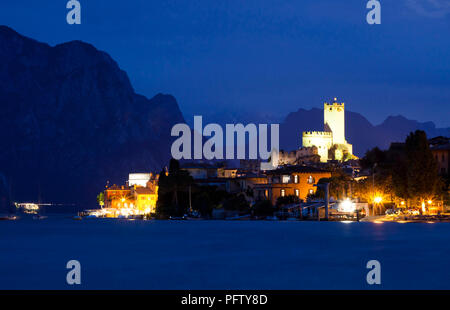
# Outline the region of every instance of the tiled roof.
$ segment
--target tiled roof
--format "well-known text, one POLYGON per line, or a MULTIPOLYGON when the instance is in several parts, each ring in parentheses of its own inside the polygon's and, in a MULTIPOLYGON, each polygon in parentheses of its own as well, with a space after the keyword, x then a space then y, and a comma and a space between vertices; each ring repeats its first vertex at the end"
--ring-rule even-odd
POLYGON ((139 187, 135 189, 135 191, 138 195, 142 194, 144 195, 155 194, 155 192, 150 188, 143 187, 139 187))

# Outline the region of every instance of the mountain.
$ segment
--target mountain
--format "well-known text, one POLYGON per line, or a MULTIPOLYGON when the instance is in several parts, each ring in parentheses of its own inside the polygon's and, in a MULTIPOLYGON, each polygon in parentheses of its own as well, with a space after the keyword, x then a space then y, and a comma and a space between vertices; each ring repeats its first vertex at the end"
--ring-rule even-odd
MULTIPOLYGON (((382 123, 376 126, 372 125, 365 117, 358 113, 346 111, 346 135, 347 141, 353 145, 355 155, 363 157, 366 151, 376 146, 386 150, 392 142, 400 142, 404 141, 409 133, 418 129, 425 131, 429 137, 444 136, 450 136, 450 128, 437 128, 433 122, 429 122, 421 123, 413 120, 409 120, 402 116, 390 116, 382 123)), ((280 148, 286 150, 294 150, 302 145, 301 137, 303 131, 323 131, 323 110, 314 108, 310 110, 300 109, 296 112, 290 113, 280 125, 280 148)))
POLYGON ((108 180, 112 183, 123 183, 131 171, 160 171, 170 157, 171 136, 170 131, 173 125, 185 121, 175 99, 170 95, 158 94, 150 99, 135 93, 127 75, 110 56, 89 44, 77 41, 51 46, 25 37, 5 26, 0 26, 0 101, 2 109, 0 115, 0 184, 4 184, 1 192, 9 192, 15 201, 25 200, 62 203, 95 204, 96 194, 102 190, 108 180))

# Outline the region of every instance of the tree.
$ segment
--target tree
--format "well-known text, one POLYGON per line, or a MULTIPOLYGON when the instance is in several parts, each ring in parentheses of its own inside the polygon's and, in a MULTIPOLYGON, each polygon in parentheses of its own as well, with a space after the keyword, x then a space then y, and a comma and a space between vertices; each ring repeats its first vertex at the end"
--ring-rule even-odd
POLYGON ((244 195, 244 194, 241 193, 236 195, 231 195, 229 198, 224 201, 223 206, 225 210, 238 211, 241 213, 250 213, 250 206, 244 195))
POLYGON ((430 149, 426 135, 424 131, 417 130, 416 132, 410 134, 406 139, 404 156, 399 157, 394 171, 393 178, 394 189, 399 196, 413 201, 419 204, 423 201, 427 200, 439 194, 442 187, 442 180, 438 174, 437 164, 430 149))
POLYGON ((198 210, 202 217, 211 217, 214 206, 208 191, 204 190, 206 191, 201 191, 195 195, 194 202, 195 209, 198 210))
POLYGON ((364 157, 360 159, 360 163, 361 167, 363 170, 368 169, 373 169, 376 163, 378 165, 381 163, 385 162, 386 160, 387 155, 385 154, 388 152, 380 150, 378 147, 376 147, 372 149, 368 151, 367 151, 364 157))
POLYGON ((288 195, 286 196, 281 196, 277 198, 276 205, 278 207, 285 205, 300 203, 300 198, 294 195, 288 195))
POLYGON ((156 209, 157 216, 161 218, 166 218, 172 216, 180 217, 186 214, 189 207, 189 187, 193 185, 193 180, 187 171, 181 169, 178 161, 174 159, 171 159, 168 173, 163 169, 160 174, 159 179, 158 199, 156 209))
POLYGON ((348 193, 350 189, 350 184, 352 180, 352 178, 348 175, 341 169, 337 169, 333 171, 332 170, 332 175, 330 179, 328 179, 328 183, 330 183, 330 197, 334 197, 336 199, 343 199, 348 198, 348 193))
POLYGON ((97 196, 97 201, 101 208, 104 206, 104 202, 105 198, 104 196, 104 192, 100 192, 97 196))
POLYGON ((259 216, 272 216, 275 209, 270 200, 262 200, 257 202, 256 202, 253 207, 253 209, 254 215, 259 216))

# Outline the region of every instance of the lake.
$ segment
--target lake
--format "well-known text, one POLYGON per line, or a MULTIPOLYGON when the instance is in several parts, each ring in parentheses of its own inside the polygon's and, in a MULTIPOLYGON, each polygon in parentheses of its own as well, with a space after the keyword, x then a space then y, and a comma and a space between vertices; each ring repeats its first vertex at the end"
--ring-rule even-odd
POLYGON ((382 223, 366 223, 275 221, 135 221, 115 219, 86 219, 78 221, 60 216, 52 216, 44 220, 23 219, 15 221, 0 221, 0 289, 222 289, 450 289, 450 223, 382 223), (66 262, 74 259, 81 263, 81 285, 71 286, 66 283, 66 262), (378 260, 381 265, 381 285, 368 285, 366 281, 366 265, 369 260, 378 260))

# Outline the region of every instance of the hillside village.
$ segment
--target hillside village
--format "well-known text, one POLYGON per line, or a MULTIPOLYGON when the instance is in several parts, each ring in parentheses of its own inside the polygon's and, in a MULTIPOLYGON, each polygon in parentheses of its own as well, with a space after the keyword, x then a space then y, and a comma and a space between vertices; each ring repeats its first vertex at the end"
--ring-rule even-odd
POLYGON ((408 197, 407 193, 400 196, 389 183, 394 173, 388 168, 391 154, 399 154, 405 151, 407 143, 393 143, 388 151, 382 151, 376 148, 368 152, 364 158, 358 159, 352 152, 352 145, 346 140, 345 129, 345 105, 334 98, 333 103, 324 103, 324 132, 303 132, 301 136, 303 145, 300 149, 288 151, 280 150, 278 166, 275 170, 261 170, 261 160, 240 160, 240 162, 223 160, 183 160, 179 162, 172 159, 171 163, 158 174, 148 173, 130 173, 127 181, 122 185, 106 185, 105 190, 97 196, 101 209, 86 211, 84 215, 108 217, 181 218, 189 217, 194 218, 271 218, 275 215, 280 218, 325 219, 359 219, 366 216, 379 216, 388 213, 395 215, 441 215, 448 211, 448 183, 450 142, 448 138, 438 137, 429 140, 426 151, 430 152, 430 165, 436 165, 431 177, 436 179, 436 186, 429 189, 426 198, 408 197))

